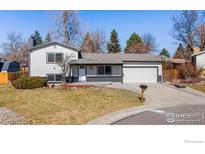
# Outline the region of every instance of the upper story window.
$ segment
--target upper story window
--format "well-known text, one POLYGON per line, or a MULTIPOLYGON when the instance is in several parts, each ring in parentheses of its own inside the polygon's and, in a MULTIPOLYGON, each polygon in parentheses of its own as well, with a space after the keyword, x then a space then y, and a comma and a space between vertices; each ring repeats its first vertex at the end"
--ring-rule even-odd
POLYGON ((112 67, 108 65, 101 65, 100 67, 99 65, 97 71, 98 75, 112 75, 112 67))
POLYGON ((63 53, 47 53, 47 63, 52 63, 61 62, 63 59, 63 53))

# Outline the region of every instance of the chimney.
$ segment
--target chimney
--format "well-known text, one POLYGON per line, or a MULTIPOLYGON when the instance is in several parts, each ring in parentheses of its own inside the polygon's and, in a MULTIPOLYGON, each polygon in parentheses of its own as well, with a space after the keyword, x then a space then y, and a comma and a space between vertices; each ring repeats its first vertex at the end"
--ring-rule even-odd
POLYGON ((30 50, 34 45, 33 44, 33 39, 34 38, 30 37, 27 42, 27 45, 30 50))
POLYGON ((195 54, 200 52, 200 48, 198 47, 194 47, 194 52, 193 50, 194 54, 195 54))

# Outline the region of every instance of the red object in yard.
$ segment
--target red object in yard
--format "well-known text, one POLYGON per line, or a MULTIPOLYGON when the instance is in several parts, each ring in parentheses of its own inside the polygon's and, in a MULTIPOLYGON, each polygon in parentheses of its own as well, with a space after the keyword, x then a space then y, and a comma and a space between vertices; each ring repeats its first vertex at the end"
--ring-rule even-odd
POLYGON ((76 85, 70 84, 66 84, 61 86, 66 89, 76 88, 77 89, 84 89, 91 88, 95 88, 98 86, 92 85, 76 85))

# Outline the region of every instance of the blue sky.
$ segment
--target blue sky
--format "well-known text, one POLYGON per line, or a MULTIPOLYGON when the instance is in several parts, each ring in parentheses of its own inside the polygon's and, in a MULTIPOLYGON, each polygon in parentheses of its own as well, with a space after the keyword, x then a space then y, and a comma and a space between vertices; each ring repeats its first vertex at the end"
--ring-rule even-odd
MULTIPOLYGON (((166 48, 173 54, 175 51, 177 46, 176 41, 170 34, 172 25, 171 19, 172 15, 178 14, 178 11, 79 11, 79 17, 81 21, 83 31, 92 31, 96 29, 102 30, 106 32, 107 39, 109 39, 109 35, 113 28, 117 30, 122 47, 125 47, 126 41, 133 32, 135 32, 141 35, 147 32, 151 33, 156 39, 158 45, 158 49, 166 48)), ((6 41, 7 33, 13 31, 17 32, 22 34, 25 39, 32 35, 35 30, 38 30, 43 37, 44 37, 46 33, 53 30, 55 26, 54 21, 54 16, 52 11, 0 11, 0 44, 6 41)))

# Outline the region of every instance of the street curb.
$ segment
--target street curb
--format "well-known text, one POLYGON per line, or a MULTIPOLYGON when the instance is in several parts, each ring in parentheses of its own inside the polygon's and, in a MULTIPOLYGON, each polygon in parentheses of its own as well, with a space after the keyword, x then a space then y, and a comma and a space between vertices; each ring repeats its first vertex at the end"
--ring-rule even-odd
POLYGON ((150 106, 144 105, 130 108, 115 112, 108 114, 104 116, 99 117, 86 123, 85 125, 110 125, 116 122, 131 116, 134 115, 147 111, 149 111, 155 109, 159 109, 168 107, 172 107, 181 106, 182 104, 175 105, 171 104, 163 105, 163 106, 159 104, 159 105, 150 106))

